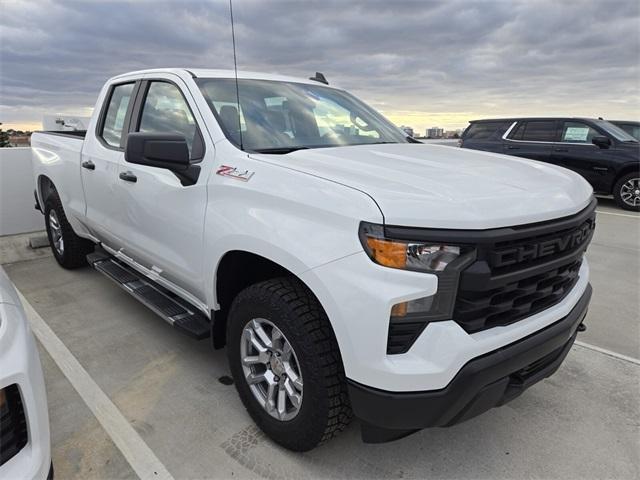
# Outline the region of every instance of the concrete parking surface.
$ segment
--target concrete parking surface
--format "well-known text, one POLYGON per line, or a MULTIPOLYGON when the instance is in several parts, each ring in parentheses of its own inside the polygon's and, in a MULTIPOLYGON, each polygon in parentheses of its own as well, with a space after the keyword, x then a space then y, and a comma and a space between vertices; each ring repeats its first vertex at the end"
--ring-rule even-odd
MULTIPOLYGON (((610 200, 600 199, 597 231, 588 253, 595 293, 587 319, 588 331, 583 333, 558 372, 509 404, 453 428, 425 430, 397 442, 367 446, 360 441, 357 421, 335 440, 307 454, 293 454, 272 443, 254 426, 233 388, 218 380, 229 373, 224 351, 212 351, 207 341, 195 341, 180 334, 104 277, 89 268, 69 272, 60 268, 46 250, 30 251, 26 246, 28 236, 0 238, 0 262, 31 306, 57 336, 174 478, 640 478, 640 263, 640 215, 619 210, 610 200)), ((57 479, 133 478, 137 475, 117 445, 45 349, 41 350, 49 401, 54 465, 57 479)))

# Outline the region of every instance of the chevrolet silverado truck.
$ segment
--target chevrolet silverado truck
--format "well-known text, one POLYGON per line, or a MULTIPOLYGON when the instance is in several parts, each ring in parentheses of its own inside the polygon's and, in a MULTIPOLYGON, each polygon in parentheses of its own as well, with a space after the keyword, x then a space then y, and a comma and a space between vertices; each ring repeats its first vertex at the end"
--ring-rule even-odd
POLYGON ((210 338, 214 348, 227 347, 229 365, 239 395, 250 416, 271 439, 291 450, 306 451, 340 433, 354 416, 360 420, 363 441, 384 443, 423 428, 454 425, 510 400, 557 370, 582 328, 591 295, 588 266, 584 254, 595 228, 595 202, 591 186, 577 174, 557 166, 490 153, 416 143, 369 106, 343 90, 329 85, 321 74, 307 80, 266 74, 202 69, 157 69, 124 74, 108 80, 100 93, 88 131, 66 133, 44 132, 32 135, 36 204, 42 210, 54 257, 64 269, 90 264, 179 330, 198 339, 210 338))

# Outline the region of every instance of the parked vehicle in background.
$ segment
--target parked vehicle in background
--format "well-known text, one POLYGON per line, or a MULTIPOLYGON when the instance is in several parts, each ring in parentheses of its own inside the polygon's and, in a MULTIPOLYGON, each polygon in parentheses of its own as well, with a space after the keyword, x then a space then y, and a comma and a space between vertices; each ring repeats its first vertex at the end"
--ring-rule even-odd
POLYGON ((32 141, 36 194, 56 260, 67 269, 90 264, 181 331, 197 338, 211 337, 215 348, 225 347, 239 397, 256 423, 275 441, 293 450, 308 450, 340 433, 355 414, 361 421, 363 438, 371 443, 395 439, 425 427, 452 425, 503 404, 556 371, 569 351, 585 317, 591 294, 585 252, 595 229, 595 200, 587 181, 567 170, 523 160, 504 162, 502 156, 415 142, 370 107, 343 90, 325 84, 324 78, 302 79, 255 73, 215 70, 162 69, 125 74, 109 80, 102 89, 88 131, 75 133, 34 133, 32 141))
POLYGON ((640 211, 640 149, 638 140, 617 126, 601 119, 579 118, 510 118, 506 119, 473 120, 462 135, 460 147, 517 156, 553 164, 572 170, 581 175, 591 184, 596 193, 614 196, 617 204, 624 209, 640 211))
POLYGON ((623 130, 636 139, 640 141, 640 122, 636 121, 612 120, 610 120, 610 124, 611 123, 617 126, 623 130))
POLYGON ((53 468, 51 462, 49 423, 45 385, 38 350, 18 295, 1 266, 0 268, 0 479, 35 479, 44 480, 53 476, 53 468))

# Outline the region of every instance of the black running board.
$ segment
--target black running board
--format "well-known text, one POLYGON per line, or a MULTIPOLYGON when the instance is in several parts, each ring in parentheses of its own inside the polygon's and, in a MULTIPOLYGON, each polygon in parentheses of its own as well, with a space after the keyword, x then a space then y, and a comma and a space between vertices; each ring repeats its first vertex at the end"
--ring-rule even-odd
POLYGON ((210 321, 206 316, 193 306, 129 266, 103 251, 98 250, 86 256, 88 263, 154 312, 175 328, 196 339, 203 339, 210 336, 210 321))

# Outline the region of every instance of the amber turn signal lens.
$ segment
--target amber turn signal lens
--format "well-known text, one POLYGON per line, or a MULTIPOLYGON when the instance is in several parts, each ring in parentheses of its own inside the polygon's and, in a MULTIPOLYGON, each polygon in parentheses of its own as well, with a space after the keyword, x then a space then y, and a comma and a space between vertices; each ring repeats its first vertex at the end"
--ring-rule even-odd
POLYGON ((391 317, 402 317, 406 316, 407 312, 408 303, 407 302, 403 302, 393 305, 393 306, 391 310, 391 317))
POLYGON ((0 408, 4 407, 4 406, 6 402, 6 396, 5 391, 4 389, 0 389, 0 408))
POLYGON ((407 255, 407 245, 404 243, 395 242, 372 237, 367 237, 367 244, 371 251, 374 260, 378 263, 385 266, 395 268, 405 268, 407 255))

